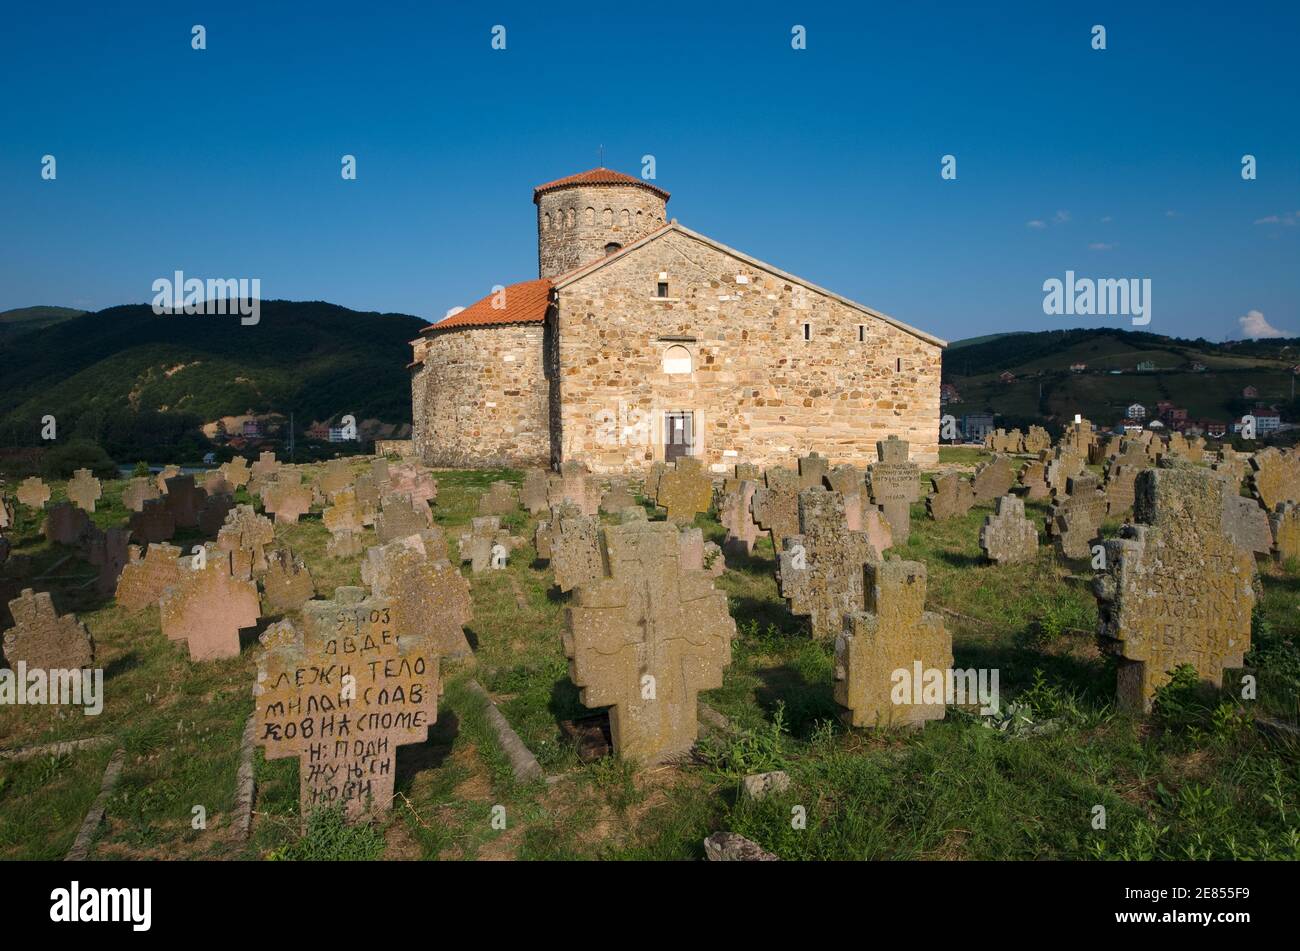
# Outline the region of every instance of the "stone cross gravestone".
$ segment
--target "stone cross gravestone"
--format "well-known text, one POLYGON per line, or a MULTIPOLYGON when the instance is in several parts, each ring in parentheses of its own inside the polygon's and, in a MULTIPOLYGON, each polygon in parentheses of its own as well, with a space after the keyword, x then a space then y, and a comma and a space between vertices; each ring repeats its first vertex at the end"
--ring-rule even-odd
POLYGON ((568 592, 577 586, 603 577, 603 565, 599 542, 599 522, 598 517, 583 515, 570 506, 555 511, 552 517, 557 529, 550 537, 550 561, 556 583, 562 592, 568 592))
POLYGON ((143 501, 141 510, 132 514, 127 522, 133 538, 142 543, 146 544, 169 541, 174 535, 176 530, 175 518, 161 494, 158 498, 147 499, 143 501))
POLYGON ((910 534, 910 506, 920 495, 919 466, 908 460, 909 443, 894 436, 877 443, 878 461, 869 465, 867 480, 873 504, 879 505, 890 526, 893 544, 906 544, 910 534))
POLYGON ((1038 532, 1033 523, 1025 517, 1023 500, 1014 496, 1007 495, 995 500, 995 514, 987 516, 981 529, 979 543, 986 557, 995 564, 1017 563, 1032 560, 1037 552, 1039 544, 1038 532))
POLYGON ((602 496, 600 506, 602 512, 613 515, 618 513, 625 509, 636 505, 635 500, 628 488, 626 480, 620 479, 612 479, 610 487, 602 496))
POLYGON ((259 514, 249 504, 240 504, 229 512, 223 525, 217 536, 217 546, 222 550, 231 553, 235 577, 244 580, 264 573, 269 567, 264 548, 274 540, 274 527, 271 520, 259 514))
POLYGON ((488 492, 479 498, 478 509, 480 515, 507 515, 516 511, 519 507, 518 493, 514 486, 506 481, 499 480, 492 483, 488 492))
POLYGON ((232 575, 231 554, 211 547, 206 553, 206 566, 198 568, 182 563, 179 582, 162 595, 160 606, 162 632, 168 639, 186 641, 191 661, 204 661, 238 656, 240 652, 239 630, 255 627, 261 615, 257 587, 252 581, 239 580, 232 575))
POLYGON ((1041 461, 1031 461, 1024 466, 1020 474, 1020 483, 1025 488, 1024 496, 1025 500, 1039 500, 1049 497, 1050 490, 1046 480, 1046 464, 1041 461))
POLYGON ((204 490, 196 485, 193 475, 178 475, 167 480, 166 506, 172 514, 177 528, 194 528, 198 526, 198 516, 206 497, 204 490))
POLYGON ((151 478, 140 477, 132 478, 123 492, 122 499, 124 506, 133 512, 142 512, 145 501, 161 498, 161 493, 151 478))
POLYGON ((609 575, 575 589, 571 605, 566 609, 564 647, 570 662, 570 676, 587 707, 609 706, 612 746, 616 755, 642 763, 658 762, 690 751, 697 737, 697 698, 700 691, 721 687, 723 670, 730 664, 735 625, 728 612, 726 594, 716 590, 707 572, 681 570, 679 529, 665 522, 634 521, 602 528, 602 546, 609 575))
POLYGON ((756 487, 751 504, 751 511, 755 522, 761 529, 770 533, 775 551, 780 551, 783 539, 798 532, 798 477, 793 471, 779 466, 767 470, 764 475, 765 485, 756 487))
POLYGON ((799 458, 797 462, 799 475, 799 483, 800 489, 816 486, 822 486, 828 471, 828 460, 814 451, 807 456, 799 458))
POLYGON ((7 603, 15 625, 3 634, 4 656, 10 667, 16 669, 20 662, 29 670, 74 670, 93 666, 94 644, 84 625, 74 614, 58 615, 48 592, 35 593, 30 589, 24 589, 19 597, 7 603))
POLYGON ((300 813, 304 821, 320 807, 340 807, 349 820, 387 813, 393 800, 396 748, 425 741, 436 718, 440 690, 439 659, 428 639, 415 633, 403 634, 394 628, 392 605, 387 601, 367 598, 363 587, 338 587, 332 601, 312 601, 304 605, 302 632, 286 620, 273 625, 262 635, 255 695, 255 734, 268 759, 299 758, 300 813))
POLYGON ((265 608, 267 613, 276 614, 300 609, 303 603, 314 597, 315 589, 311 574, 303 560, 290 549, 278 549, 271 552, 268 558, 268 569, 262 578, 265 608))
POLYGON ((534 468, 525 471, 521 495, 521 502, 524 508, 531 514, 539 514, 548 511, 547 494, 547 486, 548 474, 544 469, 534 468))
POLYGON ((1094 474, 1086 472, 1067 480, 1068 495, 1058 499, 1053 505, 1049 520, 1049 530, 1060 553, 1066 558, 1080 559, 1089 557, 1093 540, 1097 538, 1106 513, 1107 501, 1105 494, 1100 490, 1099 480, 1094 474))
POLYGON ((422 544, 409 544, 412 540, 419 541, 420 535, 408 539, 368 549, 362 572, 363 579, 370 585, 372 598, 391 604, 393 629, 400 636, 409 634, 428 639, 433 653, 443 658, 469 656, 471 652, 463 627, 473 618, 470 582, 444 559, 431 557, 422 544))
POLYGON ((924 563, 894 560, 867 567, 867 593, 865 610, 846 616, 835 646, 835 670, 834 697, 847 724, 856 727, 918 727, 946 716, 946 703, 942 685, 953 665, 952 639, 938 614, 924 611, 927 577, 924 563), (932 688, 937 678, 940 685, 936 699, 932 688), (905 695, 899 688, 905 684, 909 687, 905 695))
POLYGON ((1251 484, 1254 494, 1268 512, 1274 512, 1279 503, 1287 501, 1300 501, 1300 450, 1290 449, 1283 451, 1272 446, 1255 453, 1251 460, 1251 484))
POLYGON ((269 514, 274 514, 275 524, 296 524, 300 516, 308 512, 314 498, 312 488, 301 483, 301 472, 281 467, 274 481, 266 484, 261 493, 264 510, 269 514))
POLYGON ((1220 688, 1225 668, 1239 667, 1251 641, 1251 615, 1255 600, 1253 556, 1235 545, 1222 531, 1224 481, 1199 468, 1182 467, 1144 470, 1136 481, 1135 524, 1124 526, 1122 537, 1105 541, 1106 570, 1093 580, 1100 613, 1099 638, 1103 650, 1119 658, 1116 701, 1121 710, 1139 714, 1149 710, 1157 688, 1168 681, 1170 672, 1184 663, 1194 666, 1203 681, 1220 688))
POLYGON ((128 550, 128 562, 122 569, 116 588, 115 597, 118 604, 128 611, 135 612, 157 605, 167 589, 179 585, 181 578, 180 572, 187 569, 181 563, 181 551, 179 547, 167 544, 154 543, 149 545, 142 558, 139 546, 131 546, 128 550))
POLYGON ((1240 496, 1231 482, 1225 478, 1224 505, 1222 527, 1227 537, 1238 547, 1253 554, 1267 554, 1275 543, 1268 515, 1254 498, 1240 496))
POLYGON ((501 528, 499 516, 480 516, 472 519, 470 531, 461 535, 459 543, 461 562, 470 564, 472 573, 476 574, 492 569, 493 548, 498 545, 505 547, 507 554, 513 546, 513 541, 507 531, 501 528))
POLYGON ((422 502, 426 508, 436 499, 438 487, 431 470, 414 462, 389 466, 389 491, 407 497, 417 508, 422 502))
POLYGON ((760 530, 753 517, 751 510, 751 504, 759 483, 749 480, 740 480, 732 491, 724 491, 719 504, 720 521, 726 532, 723 544, 723 548, 726 553, 739 556, 751 554, 760 530))
POLYGON ((97 500, 102 497, 102 487, 100 481, 94 477, 89 469, 82 468, 75 471, 73 479, 69 481, 66 488, 68 499, 80 508, 89 513, 94 513, 97 500))
POLYGON ((244 456, 235 456, 228 462, 222 465, 219 469, 224 480, 237 489, 247 485, 251 477, 251 473, 244 456))
POLYGON ((68 502, 60 502, 49 507, 43 528, 43 532, 47 540, 58 544, 71 546, 80 544, 91 532, 92 524, 86 511, 68 502))
POLYGON ((962 479, 959 473, 953 472, 934 477, 932 481, 934 491, 926 499, 927 512, 933 520, 944 520, 965 515, 975 503, 975 495, 971 484, 962 479))
POLYGON ((433 521, 426 501, 414 501, 407 495, 395 493, 384 496, 381 509, 375 520, 375 529, 378 540, 383 545, 420 532, 429 527, 433 521))
POLYGON ((1016 477, 1006 456, 999 455, 976 467, 972 483, 972 491, 975 503, 988 503, 1009 493, 1016 477))
POLYGON ((848 529, 843 498, 839 493, 812 486, 801 491, 798 496, 800 533, 785 538, 779 555, 777 577, 781 595, 789 601, 792 615, 808 617, 813 638, 830 639, 841 631, 844 615, 862 610, 864 603, 864 570, 867 565, 879 563, 880 555, 865 532, 853 532, 848 529))
POLYGON ((16 494, 17 500, 26 507, 39 510, 44 508, 51 495, 49 487, 38 477, 33 476, 26 479, 20 484, 16 494))
POLYGON ((353 485, 354 478, 347 460, 339 458, 328 461, 318 477, 316 484, 323 498, 327 501, 332 499, 335 493, 339 492, 353 485))
POLYGON ((173 465, 167 465, 161 469, 159 473, 154 477, 155 483, 161 495, 165 495, 168 491, 166 483, 170 479, 180 475, 181 471, 180 467, 173 465))
POLYGON ((1134 466, 1120 463, 1112 463, 1108 466, 1104 489, 1107 502, 1106 518, 1115 519, 1126 517, 1131 511, 1133 505, 1135 480, 1140 469, 1134 466))
POLYGON ((660 480, 656 504, 666 510, 668 520, 679 525, 691 524, 699 513, 707 512, 712 502, 712 484, 698 459, 683 457, 676 460, 673 467, 666 470, 660 480))
POLYGON ((1283 566, 1288 561, 1300 559, 1300 506, 1293 502, 1280 502, 1273 513, 1269 517, 1273 543, 1273 552, 1275 560, 1283 566))

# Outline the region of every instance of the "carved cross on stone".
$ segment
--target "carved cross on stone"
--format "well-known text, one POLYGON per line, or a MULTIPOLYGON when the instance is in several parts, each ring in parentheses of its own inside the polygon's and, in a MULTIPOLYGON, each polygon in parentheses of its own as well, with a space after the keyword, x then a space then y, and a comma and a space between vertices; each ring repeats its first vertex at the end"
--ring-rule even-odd
POLYGON ((500 544, 505 550, 507 555, 514 545, 514 541, 506 530, 500 528, 500 518, 496 516, 480 516, 472 519, 470 532, 462 534, 460 538, 460 553, 462 563, 471 563, 471 572, 477 574, 487 570, 493 570, 493 549, 500 544))
POLYGON ((178 584, 164 593, 160 603, 162 633, 169 639, 186 641, 191 661, 201 661, 237 657, 240 652, 239 630, 255 627, 261 615, 257 587, 252 581, 239 580, 232 576, 231 553, 210 547, 205 554, 205 567, 194 567, 183 560, 178 584))
POLYGON ((314 497, 312 489, 301 482, 301 473, 296 470, 281 469, 274 481, 266 485, 262 491, 263 506, 266 512, 274 515, 276 524, 295 524, 300 516, 308 512, 314 497))
POLYGON ((39 510, 44 508, 51 495, 49 487, 38 477, 33 476, 26 479, 21 483, 17 491, 16 496, 19 502, 30 508, 39 510))
POLYGON ((779 552, 784 538, 798 533, 798 497, 799 487, 797 474, 786 468, 776 467, 767 470, 764 475, 765 485, 756 487, 752 500, 751 509, 755 523, 764 530, 770 532, 775 550, 779 552))
POLYGON ((388 812, 393 798, 396 747, 425 741, 436 716, 440 689, 439 658, 425 636, 395 630, 390 602, 367 598, 363 587, 339 587, 332 601, 312 601, 303 606, 303 631, 282 620, 262 634, 255 697, 255 731, 268 759, 291 757, 299 758, 300 812, 304 822, 318 808, 339 806, 349 820, 388 812))
POLYGON ((844 615, 862 610, 864 603, 864 570, 866 565, 879 563, 880 555, 866 532, 853 532, 848 529, 843 497, 838 493, 818 487, 801 490, 798 497, 800 533, 784 539, 777 575, 782 596, 789 601, 792 615, 809 617, 812 634, 815 638, 831 638, 840 632, 844 615))
POLYGON ((1202 469, 1184 466, 1142 471, 1136 482, 1135 512, 1137 523, 1123 527, 1121 538, 1105 541, 1106 570, 1093 581, 1100 614, 1099 638, 1103 650, 1120 658, 1117 686, 1117 705, 1124 711, 1138 714, 1149 710, 1157 688, 1168 681, 1170 672, 1184 663, 1194 666, 1203 681, 1217 688, 1222 686, 1224 669, 1239 667, 1251 644, 1251 615, 1255 600, 1253 555, 1235 545, 1222 531, 1225 481, 1202 469))
POLYGON ((362 567, 362 576, 370 585, 373 599, 390 602, 393 613, 393 626, 399 635, 412 634, 429 639, 433 652, 442 657, 468 656, 471 652, 463 627, 472 619, 472 603, 469 581, 446 560, 433 557, 426 551, 419 535, 401 541, 368 549, 367 560, 362 567))
POLYGON ((927 577, 924 563, 894 560, 867 567, 867 594, 865 610, 846 617, 835 647, 835 701, 844 708, 843 719, 852 726, 919 727, 927 721, 943 718, 947 709, 942 691, 937 702, 923 690, 913 689, 937 677, 945 678, 952 667, 952 640, 939 614, 924 611, 927 577), (895 693, 905 680, 908 690, 895 693))
POLYGON ((980 533, 979 543, 987 558, 996 564, 1013 563, 1032 560, 1037 552, 1039 542, 1037 530, 1033 523, 1025 517, 1023 500, 1014 496, 1007 495, 995 500, 995 514, 986 517, 980 533))
POLYGON ((679 530, 670 523, 633 521, 603 528, 601 541, 610 576, 578 587, 566 612, 565 650, 570 660, 570 677, 581 690, 581 701, 588 707, 609 706, 613 749, 619 756, 642 763, 659 762, 689 751, 697 738, 697 693, 721 686, 723 669, 730 664, 735 625, 728 612, 725 594, 715 590, 707 572, 681 570, 679 530))

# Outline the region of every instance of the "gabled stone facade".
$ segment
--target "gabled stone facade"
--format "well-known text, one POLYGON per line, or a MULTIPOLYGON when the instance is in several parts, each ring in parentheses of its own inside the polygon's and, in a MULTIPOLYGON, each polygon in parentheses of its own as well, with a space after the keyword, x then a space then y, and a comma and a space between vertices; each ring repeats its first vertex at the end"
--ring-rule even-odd
POLYGON ((513 285, 430 327, 415 342, 412 385, 415 448, 430 465, 553 465, 577 459, 598 472, 620 472, 689 454, 715 472, 727 471, 739 461, 769 467, 815 450, 835 464, 874 462, 876 442, 893 435, 910 442, 914 462, 937 461, 941 340, 794 277, 671 221, 649 229, 668 196, 655 186, 603 169, 538 187, 540 279, 513 285), (569 207, 575 208, 572 234, 564 235, 569 207), (645 205, 638 228, 632 198, 645 205), (560 275, 556 270, 574 261, 586 262, 560 275), (628 230, 624 230, 621 206, 629 205, 628 230))

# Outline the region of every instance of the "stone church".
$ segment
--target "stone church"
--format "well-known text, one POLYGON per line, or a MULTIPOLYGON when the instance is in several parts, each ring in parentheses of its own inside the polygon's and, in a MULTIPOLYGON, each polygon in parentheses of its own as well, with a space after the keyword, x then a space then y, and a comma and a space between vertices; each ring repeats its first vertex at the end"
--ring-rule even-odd
POLYGON ((653 183, 602 167, 536 186, 539 277, 504 287, 429 327, 413 342, 412 389, 415 450, 431 466, 546 466, 579 459, 598 472, 640 470, 653 461, 694 455, 717 473, 739 462, 773 466, 814 450, 836 463, 865 464, 875 460, 875 442, 893 434, 910 441, 915 462, 937 461, 941 356, 945 341, 778 269, 667 218, 668 192, 653 183))

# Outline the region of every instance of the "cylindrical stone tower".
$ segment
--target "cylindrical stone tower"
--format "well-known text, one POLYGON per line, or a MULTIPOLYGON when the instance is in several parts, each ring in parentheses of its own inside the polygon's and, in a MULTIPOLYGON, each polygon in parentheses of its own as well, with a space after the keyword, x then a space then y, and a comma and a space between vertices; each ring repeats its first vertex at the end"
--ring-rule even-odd
POLYGON ((538 209, 539 278, 552 278, 592 262, 623 247, 665 224, 669 193, 646 181, 602 167, 537 186, 534 190, 534 201, 538 209))

